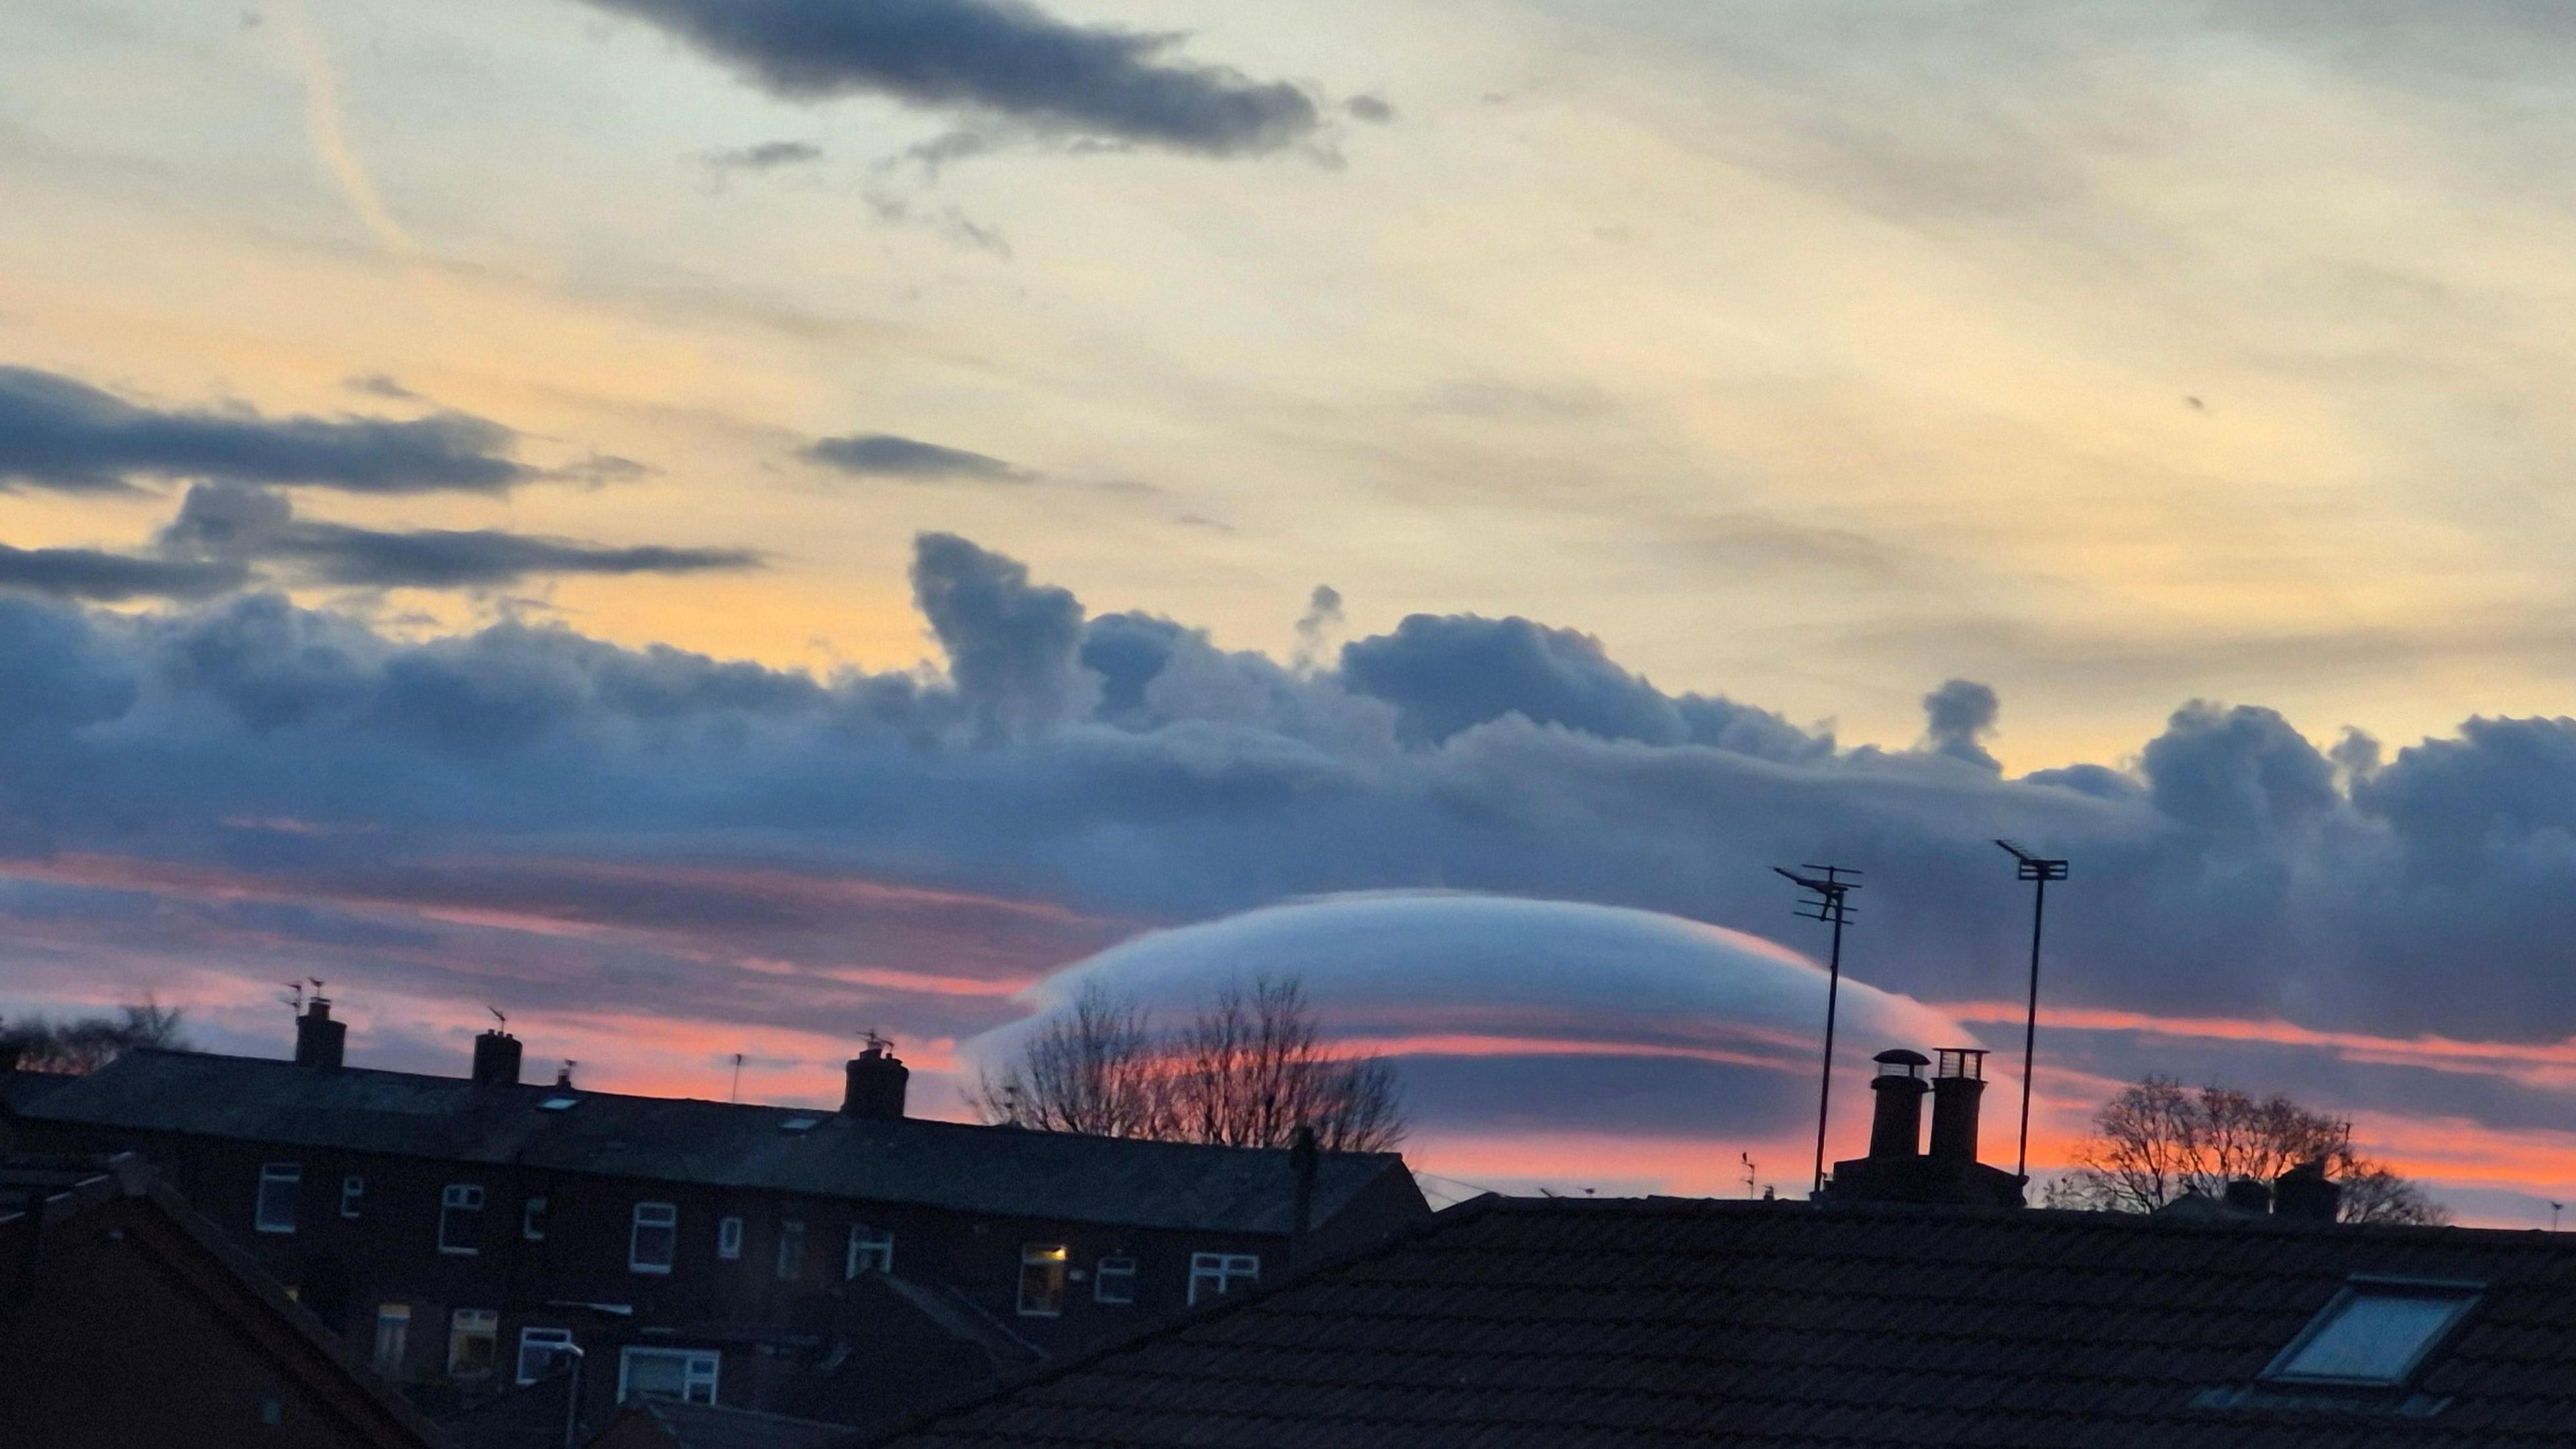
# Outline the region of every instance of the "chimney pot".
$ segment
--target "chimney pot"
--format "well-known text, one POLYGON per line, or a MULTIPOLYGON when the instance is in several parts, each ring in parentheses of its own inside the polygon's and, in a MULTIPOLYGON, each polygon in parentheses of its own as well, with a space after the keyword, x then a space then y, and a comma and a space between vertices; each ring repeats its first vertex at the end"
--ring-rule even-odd
POLYGON ((1873 1159, 1913 1158, 1921 1155, 1922 1097, 1932 1088, 1921 1078, 1921 1069, 1931 1063, 1918 1052, 1900 1048, 1881 1052, 1872 1059, 1882 1068, 1872 1083, 1875 1104, 1868 1156, 1873 1159))
POLYGON ((860 1055, 846 1062, 845 1096, 841 1111, 852 1117, 882 1120, 899 1120, 904 1117, 909 1070, 891 1051, 891 1042, 871 1035, 860 1055))
POLYGON ((1932 1088, 1933 1110, 1928 1157, 1958 1165, 1974 1164, 1978 1158, 1979 1112, 1981 1095, 1986 1085, 1982 1077, 1983 1049, 1943 1048, 1936 1051, 1938 1062, 1932 1088))
POLYGON ((2272 1194, 2272 1209, 2274 1216, 2328 1224, 2338 1221, 2342 1187, 2327 1177, 2324 1158, 2313 1158, 2286 1171, 2275 1181, 2272 1194))
POLYGON ((523 1049, 520 1040, 500 1029, 486 1029, 475 1038, 474 1044, 471 1079, 476 1085, 516 1085, 520 1082, 523 1049))
POLYGON ((328 999, 315 994, 306 1000, 304 1012, 297 1017, 297 1041, 294 1061, 300 1066, 338 1068, 344 1064, 346 1023, 331 1019, 328 999))

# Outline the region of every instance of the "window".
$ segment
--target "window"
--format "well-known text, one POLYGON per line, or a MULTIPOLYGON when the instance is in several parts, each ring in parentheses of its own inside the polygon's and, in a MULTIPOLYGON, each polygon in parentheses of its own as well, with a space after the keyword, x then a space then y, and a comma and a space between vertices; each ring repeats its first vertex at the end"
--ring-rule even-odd
POLYGON ((408 1331, 411 1314, 409 1305, 401 1303, 384 1303, 379 1305, 371 1361, 376 1372, 390 1379, 399 1379, 407 1356, 408 1331))
POLYGON ((2354 1277, 2261 1375, 2273 1382, 2392 1387, 2405 1383, 2476 1302, 2483 1285, 2469 1283, 2354 1277))
POLYGON ((1017 1301, 1018 1314, 1031 1317, 1058 1317, 1063 1310, 1068 1250, 1064 1244, 1023 1244, 1017 1301))
POLYGON ((473 1378, 489 1376, 496 1360, 498 1311, 489 1309, 457 1309, 452 1313, 447 1370, 452 1377, 473 1378))
POLYGON ((797 1116, 781 1122, 780 1130, 787 1133, 801 1134, 809 1132, 818 1125, 819 1119, 811 1116, 797 1116))
POLYGON ((530 1241, 544 1241, 546 1234, 550 1204, 548 1196, 539 1195, 527 1198, 523 1203, 522 1234, 524 1239, 530 1241))
POLYGON ((735 1260, 741 1256, 744 1228, 743 1218, 736 1216, 731 1216, 721 1219, 717 1236, 717 1253, 720 1259, 735 1260))
POLYGON ((716 1351, 629 1347, 620 1352, 618 1398, 622 1402, 639 1394, 681 1399, 691 1403, 714 1405, 721 1357, 716 1351))
POLYGON ((441 1253, 472 1255, 479 1253, 486 1193, 482 1186, 474 1184, 450 1184, 443 1189, 438 1230, 438 1242, 441 1253))
POLYGON ((255 1226, 259 1232, 290 1234, 296 1231, 297 1198, 300 1190, 301 1166, 295 1163, 272 1163, 261 1166, 255 1213, 255 1226))
POLYGON ((894 1237, 891 1231, 875 1228, 865 1224, 853 1224, 850 1230, 845 1271, 845 1277, 854 1278, 863 1270, 891 1274, 893 1266, 894 1237))
POLYGON ((677 1208, 670 1203, 640 1202, 633 1207, 628 1267, 635 1273, 664 1274, 671 1272, 675 1255, 677 1208))
POLYGON ((362 1217, 366 1191, 366 1179, 362 1176, 345 1176, 342 1181, 340 1189, 339 1214, 343 1219, 356 1219, 362 1217))
POLYGON ((776 1264, 777 1276, 784 1280, 800 1280, 804 1273, 805 1246, 805 1225, 802 1221, 788 1220, 781 1222, 776 1264))
POLYGON ((1260 1260, 1257 1255, 1202 1252, 1192 1254, 1187 1302, 1194 1305, 1206 1298, 1225 1296, 1258 1283, 1260 1260))
POLYGON ((574 1342, 571 1330, 562 1328, 529 1326, 522 1329, 515 1376, 517 1385, 528 1385, 550 1376, 572 1357, 574 1342))
POLYGON ((538 1105, 541 1110, 556 1111, 566 1111, 578 1105, 581 1099, 577 1096, 557 1094, 543 1099, 538 1105))
POLYGON ((1096 1271, 1094 1290, 1095 1301, 1102 1304, 1125 1305, 1134 1303, 1137 1262, 1132 1256, 1113 1256, 1100 1259, 1096 1271))

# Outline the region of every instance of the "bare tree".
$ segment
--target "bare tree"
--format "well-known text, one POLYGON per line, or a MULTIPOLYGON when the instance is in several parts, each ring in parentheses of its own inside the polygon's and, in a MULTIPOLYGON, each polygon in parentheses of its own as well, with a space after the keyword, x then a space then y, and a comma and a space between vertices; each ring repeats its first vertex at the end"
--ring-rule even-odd
POLYGON ((2303 1107, 2281 1094, 2262 1099, 2214 1085, 2188 1090, 2171 1077, 2150 1076, 2123 1089, 2096 1112, 2093 1133, 2076 1147, 2076 1169, 2048 1186, 2044 1200, 2051 1206, 2148 1213, 2192 1191, 2216 1197, 2236 1178, 2270 1182, 2301 1162, 2320 1161, 2343 1188, 2338 1216, 2346 1222, 2446 1223, 2450 1214, 2415 1185, 2354 1150, 2349 1123, 2303 1107))
POLYGON ((1314 1013, 1296 979, 1264 977, 1247 988, 1231 984, 1184 1029, 1168 1033, 1156 1030, 1146 1012, 1093 985, 1078 996, 1071 1011, 1042 1028, 1010 1063, 986 1076, 969 1103, 988 1121, 1040 1129, 1245 1146, 1286 1147, 1300 1125, 1312 1128, 1326 1151, 1384 1151, 1398 1145, 1407 1131, 1393 1068, 1381 1058, 1336 1056, 1321 1039, 1314 1013))
POLYGON ((36 1016, 0 1026, 0 1059, 14 1054, 19 1070, 70 1075, 84 1075, 103 1067, 133 1047, 193 1050, 181 1034, 183 1008, 164 1008, 148 995, 143 1002, 124 1005, 114 1016, 90 1016, 57 1023, 36 1016))

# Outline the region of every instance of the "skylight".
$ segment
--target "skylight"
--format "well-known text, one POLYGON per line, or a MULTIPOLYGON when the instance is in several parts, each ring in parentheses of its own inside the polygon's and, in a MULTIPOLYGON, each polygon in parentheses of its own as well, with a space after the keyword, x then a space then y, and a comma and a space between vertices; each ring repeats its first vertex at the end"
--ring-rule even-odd
POLYGON ((2263 1377, 2274 1382, 2351 1386, 2395 1387, 2408 1379, 2477 1301, 2482 1284, 2354 1277, 2264 1372, 2263 1377))
POLYGON ((799 1133, 808 1131, 817 1125, 819 1119, 809 1116, 801 1116, 788 1119, 781 1123, 781 1131, 799 1133))
POLYGON ((563 1095, 555 1095, 542 1100, 538 1105, 543 1110, 558 1111, 567 1110, 577 1105, 581 1099, 575 1096, 563 1095))

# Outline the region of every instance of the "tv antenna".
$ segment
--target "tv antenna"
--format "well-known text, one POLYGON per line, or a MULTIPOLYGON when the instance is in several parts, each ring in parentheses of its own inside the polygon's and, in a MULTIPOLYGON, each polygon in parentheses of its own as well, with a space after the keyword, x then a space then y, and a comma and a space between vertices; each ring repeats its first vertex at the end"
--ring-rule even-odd
POLYGON ((732 1055, 732 1085, 728 1100, 732 1102, 739 1100, 739 1089, 740 1077, 746 1054, 738 1052, 732 1055))
POLYGON ((2560 1214, 2564 1204, 2559 1201, 2553 1200, 2548 1203, 2552 1214, 2551 1229, 2553 1233, 2559 1231, 2559 1222, 2560 1214))
POLYGON ((494 1017, 500 1029, 505 1029, 507 1022, 506 1014, 498 1008, 487 1005, 487 1012, 494 1017))
POLYGON ((2035 1050, 2035 1030, 2041 956, 2041 933, 2044 916, 2045 888, 2048 883, 2068 879, 2069 861, 2035 856, 2010 841, 1998 839, 1994 842, 2017 859, 2017 879, 2034 883, 2034 906, 2019 1136, 2016 1173, 2027 1182, 2027 1150, 2035 1050))
POLYGON ((1815 1166, 1811 1192, 1820 1192, 1824 1183, 1825 1145, 1833 1071, 1835 1025, 1838 1005, 1839 967, 1843 930, 1853 911, 1846 900, 1849 891, 1859 888, 1857 882, 1845 878, 1859 875, 1860 871, 1829 865, 1808 864, 1795 871, 1774 866, 1774 871, 1808 893, 1799 900, 1795 914, 1831 925, 1828 1003, 1825 1025, 1815 1166))
POLYGON ((1739 1152, 1739 1156, 1746 1173, 1741 1180, 1746 1185, 1748 1200, 1757 1196, 1757 1165, 1748 1153, 1739 1152))
POLYGON ((302 980, 290 980, 284 984, 289 994, 279 998, 298 1014, 302 1012, 305 994, 304 986, 302 980))

